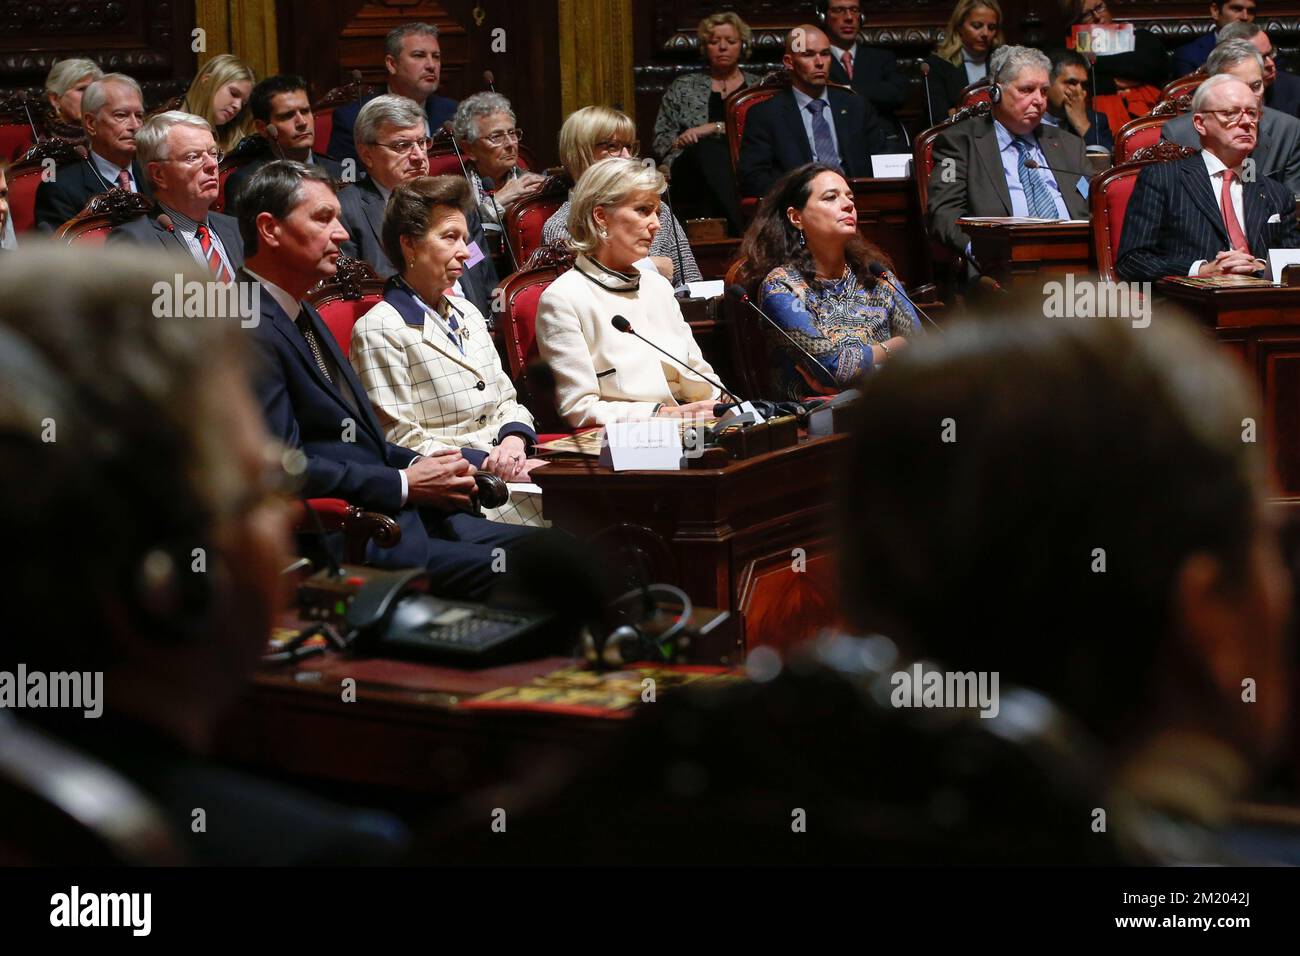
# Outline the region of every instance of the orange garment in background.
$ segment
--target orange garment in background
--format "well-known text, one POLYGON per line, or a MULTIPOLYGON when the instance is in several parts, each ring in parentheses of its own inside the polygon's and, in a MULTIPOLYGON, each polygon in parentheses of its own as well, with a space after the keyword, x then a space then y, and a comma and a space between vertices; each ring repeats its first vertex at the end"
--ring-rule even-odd
POLYGON ((1092 108, 1105 115, 1113 133, 1118 131, 1123 125, 1133 119, 1149 114, 1161 97, 1160 89, 1152 85, 1140 85, 1111 94, 1097 95, 1093 100, 1092 108))

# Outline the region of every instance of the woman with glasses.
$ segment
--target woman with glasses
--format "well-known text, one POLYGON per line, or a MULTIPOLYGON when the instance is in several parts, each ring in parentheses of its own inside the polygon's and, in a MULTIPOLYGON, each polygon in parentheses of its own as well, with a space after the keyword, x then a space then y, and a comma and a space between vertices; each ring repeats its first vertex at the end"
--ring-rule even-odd
MULTIPOLYGON (((1148 114, 1160 99, 1161 88, 1170 78, 1169 56, 1162 42, 1148 30, 1134 29, 1134 48, 1130 53, 1099 54, 1090 50, 1079 50, 1093 62, 1094 94, 1094 109, 1106 115, 1111 129, 1117 131, 1130 120, 1148 114)), ((1116 23, 1107 0, 1063 0, 1064 23, 1075 26, 1103 25, 1116 23)))
POLYGON ((536 192, 544 180, 543 175, 527 171, 519 165, 522 130, 517 128, 515 115, 507 98, 494 92, 479 92, 460 102, 453 119, 453 131, 462 148, 468 180, 485 229, 499 234, 503 228, 506 207, 536 192))
POLYGON ((244 137, 256 133, 248 103, 256 79, 253 71, 247 64, 231 54, 221 54, 208 61, 195 78, 185 96, 180 109, 205 119, 213 128, 217 146, 229 153, 244 137))
MULTIPOLYGON (((609 158, 636 158, 640 150, 633 121, 625 113, 602 106, 591 106, 576 111, 565 120, 559 135, 559 150, 561 162, 570 178, 576 183, 588 168, 598 161, 609 158)), ((659 209, 662 226, 655 234, 647 255, 638 267, 654 267, 675 286, 682 287, 686 282, 700 281, 702 277, 684 230, 665 202, 659 209)), ((543 240, 547 245, 572 239, 569 227, 570 202, 566 201, 548 220, 543 227, 543 240)))
POLYGON ((705 71, 678 76, 665 91, 656 120, 654 146, 656 157, 671 170, 670 194, 678 207, 704 217, 725 216, 736 233, 744 227, 735 191, 725 133, 725 101, 728 96, 757 82, 759 77, 741 70, 739 63, 751 52, 752 30, 736 13, 726 12, 705 17, 698 25, 699 48, 708 66, 705 71))
POLYGON ((929 120, 936 124, 957 110, 962 89, 989 76, 989 56, 1002 42, 1001 25, 1002 15, 998 0, 958 0, 945 29, 944 38, 935 52, 926 58, 929 69, 929 120))

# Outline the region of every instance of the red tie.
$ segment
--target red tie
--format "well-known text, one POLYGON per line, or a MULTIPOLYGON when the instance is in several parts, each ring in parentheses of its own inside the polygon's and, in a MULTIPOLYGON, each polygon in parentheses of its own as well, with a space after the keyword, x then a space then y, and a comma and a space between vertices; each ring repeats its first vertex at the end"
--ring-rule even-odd
POLYGON ((212 272, 220 283, 227 283, 231 282, 231 276, 213 242, 208 229, 205 225, 199 224, 196 231, 202 251, 212 272))
POLYGON ((1250 253, 1249 247, 1236 215, 1231 198, 1230 185, 1233 174, 1232 169, 1225 169, 1222 176, 1221 207, 1222 214, 1233 250, 1250 253))
POLYGON ((853 57, 851 51, 846 51, 842 54, 841 61, 849 79, 852 80, 853 76, 853 57))

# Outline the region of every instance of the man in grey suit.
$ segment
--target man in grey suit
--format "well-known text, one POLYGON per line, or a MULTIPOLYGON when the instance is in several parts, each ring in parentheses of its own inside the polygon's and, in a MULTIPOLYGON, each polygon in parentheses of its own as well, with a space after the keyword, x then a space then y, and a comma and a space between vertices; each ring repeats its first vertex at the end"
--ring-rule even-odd
MULTIPOLYGON (((1300 196, 1300 119, 1264 106, 1264 61, 1256 47, 1249 41, 1237 39, 1224 41, 1216 46, 1207 60, 1206 67, 1211 77, 1226 74, 1243 81, 1254 93, 1262 113, 1257 134, 1257 144, 1250 158, 1253 176, 1274 178, 1281 182, 1296 195, 1300 196)), ((1191 113, 1176 117, 1165 124, 1162 131, 1162 139, 1193 148, 1200 148, 1202 144, 1191 113)))
POLYGON ((217 281, 230 282, 243 264, 243 247, 236 219, 210 210, 220 191, 219 164, 221 157, 208 122, 200 117, 180 111, 168 111, 150 118, 135 134, 137 157, 152 186, 157 205, 148 216, 127 223, 111 231, 107 241, 162 247, 170 251, 187 253, 201 266, 209 270, 217 281))
MULTIPOLYGON (((388 259, 383 240, 384 215, 389 195, 397 185, 428 175, 428 138, 425 133, 424 114, 417 103, 402 96, 384 95, 371 100, 361 109, 354 127, 356 148, 367 174, 366 178, 338 192, 342 222, 350 237, 341 247, 343 254, 365 260, 385 279, 400 270, 388 259)), ((486 318, 491 316, 491 298, 498 279, 491 259, 486 253, 486 241, 478 214, 467 217, 470 234, 471 257, 458 283, 461 293, 472 302, 486 318)))
POLYGON ((1041 123, 1047 109, 1050 61, 1040 50, 1014 46, 1001 48, 993 59, 995 98, 991 115, 963 120, 944 131, 935 141, 927 214, 930 233, 955 253, 971 258, 969 237, 956 223, 961 216, 1028 217, 1058 219, 1086 219, 1089 215, 1084 141, 1067 130, 1041 123))
POLYGON ((1205 276, 1261 273, 1269 248, 1300 248, 1300 232, 1297 228, 1294 197, 1285 185, 1270 177, 1246 177, 1247 161, 1255 146, 1259 117, 1258 94, 1237 77, 1219 73, 1205 81, 1194 94, 1191 117, 1201 145, 1201 152, 1180 160, 1150 164, 1140 172, 1126 209, 1116 267, 1117 274, 1129 281, 1155 281, 1164 276, 1205 276))

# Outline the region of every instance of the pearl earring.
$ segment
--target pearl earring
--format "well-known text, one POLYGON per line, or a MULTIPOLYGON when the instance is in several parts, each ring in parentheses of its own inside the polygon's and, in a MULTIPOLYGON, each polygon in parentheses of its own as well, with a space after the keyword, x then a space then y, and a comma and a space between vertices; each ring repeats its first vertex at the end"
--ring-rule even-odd
POLYGON ((599 231, 599 236, 602 241, 607 241, 609 238, 609 234, 607 230, 602 227, 599 231))

